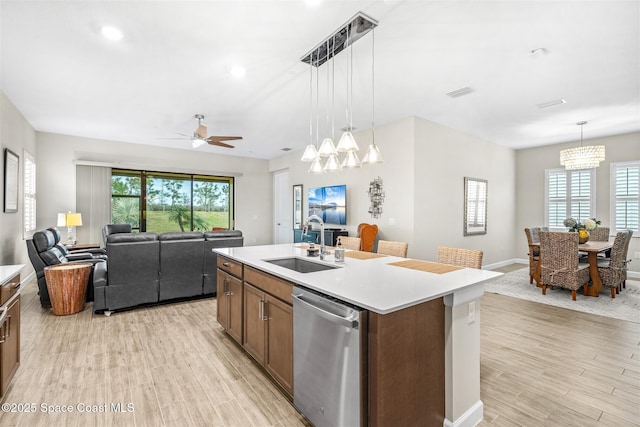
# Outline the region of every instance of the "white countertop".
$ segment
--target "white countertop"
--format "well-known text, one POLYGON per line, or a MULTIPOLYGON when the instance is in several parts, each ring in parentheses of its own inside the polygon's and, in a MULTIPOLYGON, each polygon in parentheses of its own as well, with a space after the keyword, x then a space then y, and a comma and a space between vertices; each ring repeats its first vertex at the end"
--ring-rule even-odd
POLYGON ((4 284, 22 270, 25 264, 19 264, 15 265, 0 265, 0 286, 4 284))
POLYGON ((431 273, 395 266, 391 266, 387 264, 407 259, 390 256, 364 260, 345 257, 345 263, 335 263, 332 255, 325 257, 325 261, 320 261, 318 257, 306 257, 306 250, 295 247, 302 244, 289 244, 213 249, 218 253, 242 263, 290 281, 380 314, 386 314, 453 293, 460 290, 502 275, 502 273, 466 268, 442 274, 431 273), (301 273, 269 263, 263 260, 291 257, 293 256, 303 258, 310 261, 340 266, 340 268, 310 273, 301 273))

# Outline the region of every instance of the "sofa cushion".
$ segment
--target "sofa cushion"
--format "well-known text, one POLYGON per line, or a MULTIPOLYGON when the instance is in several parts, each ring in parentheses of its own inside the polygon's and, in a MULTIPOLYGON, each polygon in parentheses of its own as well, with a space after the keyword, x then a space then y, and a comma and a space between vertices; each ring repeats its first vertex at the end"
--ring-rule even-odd
POLYGON ((110 244, 127 243, 146 242, 158 240, 158 235, 155 233, 120 233, 116 234, 108 235, 107 242, 110 244))
POLYGON ((190 231, 188 232, 166 232, 159 235, 159 240, 164 241, 178 240, 197 239, 203 239, 203 233, 198 231, 190 231))

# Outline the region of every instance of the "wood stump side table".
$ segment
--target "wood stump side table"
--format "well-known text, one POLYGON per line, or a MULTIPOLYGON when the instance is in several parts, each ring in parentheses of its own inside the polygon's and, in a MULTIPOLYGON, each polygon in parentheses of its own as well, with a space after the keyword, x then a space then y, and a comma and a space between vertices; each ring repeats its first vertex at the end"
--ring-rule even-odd
POLYGON ((54 315, 68 315, 77 313, 83 311, 85 307, 86 292, 87 284, 92 268, 92 264, 84 263, 66 263, 45 267, 44 271, 46 283, 50 298, 54 315))

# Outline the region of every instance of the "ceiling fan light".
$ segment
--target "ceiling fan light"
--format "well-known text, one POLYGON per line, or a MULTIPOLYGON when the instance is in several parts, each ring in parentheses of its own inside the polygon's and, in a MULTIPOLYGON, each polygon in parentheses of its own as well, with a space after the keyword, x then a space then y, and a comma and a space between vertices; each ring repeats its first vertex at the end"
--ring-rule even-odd
POLYGON ((340 171, 343 169, 342 168, 338 159, 337 154, 331 154, 328 158, 323 169, 324 172, 331 172, 340 171))
POLYGON ((192 140, 192 147, 194 148, 198 148, 204 144, 205 142, 205 140, 200 138, 197 138, 192 140))
POLYGON ((316 145, 310 144, 305 148, 305 150, 301 159, 301 161, 306 162, 311 162, 315 160, 318 156, 318 153, 315 146, 316 145))
POLYGON ((312 162, 307 172, 309 173, 313 173, 318 174, 323 172, 323 168, 319 156, 317 156, 312 162))
POLYGON ((318 151, 318 154, 323 157, 327 157, 333 155, 337 155, 337 151, 333 142, 331 138, 325 138, 322 142, 318 151))
POLYGON ((359 158, 356 152, 352 151, 347 153, 343 161, 341 166, 344 168, 357 168, 361 167, 361 163, 359 158))
POLYGON ((337 152, 354 152, 359 150, 359 148, 355 140, 355 139, 350 131, 345 131, 341 137, 337 147, 337 152))

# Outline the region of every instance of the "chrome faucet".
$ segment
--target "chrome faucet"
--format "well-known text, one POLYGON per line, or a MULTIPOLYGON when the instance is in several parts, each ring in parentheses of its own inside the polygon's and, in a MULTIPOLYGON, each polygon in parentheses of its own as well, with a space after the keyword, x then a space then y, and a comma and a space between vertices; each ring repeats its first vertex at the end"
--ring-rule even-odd
POLYGON ((324 256, 326 253, 325 247, 324 230, 324 223, 322 219, 317 215, 310 215, 307 219, 303 227, 303 236, 306 236, 308 231, 309 225, 312 220, 316 220, 320 224, 321 228, 321 234, 320 255, 320 259, 324 261, 324 256))

